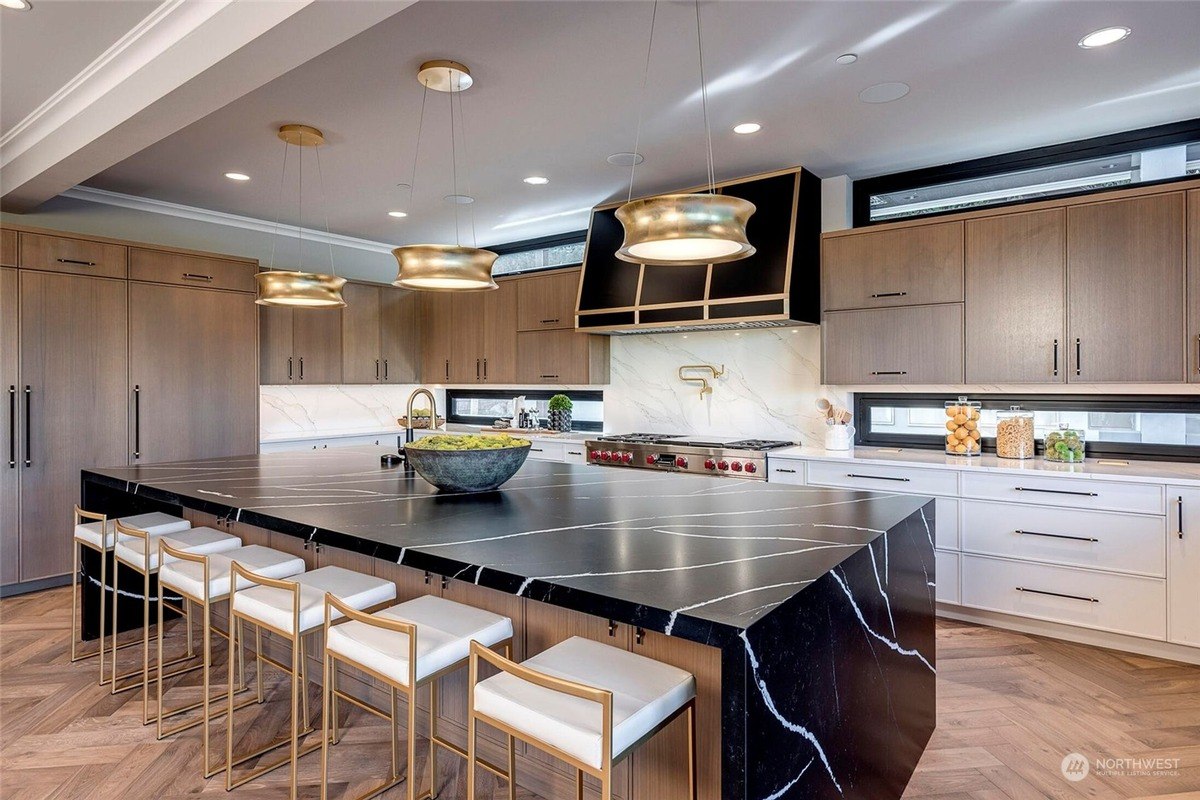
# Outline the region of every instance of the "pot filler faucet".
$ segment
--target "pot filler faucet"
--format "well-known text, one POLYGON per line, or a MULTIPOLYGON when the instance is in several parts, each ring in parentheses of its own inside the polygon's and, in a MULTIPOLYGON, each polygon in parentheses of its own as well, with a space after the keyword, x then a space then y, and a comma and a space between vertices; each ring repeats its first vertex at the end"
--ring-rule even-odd
POLYGON ((405 436, 405 443, 412 443, 415 439, 413 420, 414 402, 417 397, 423 395, 429 399, 431 413, 430 422, 431 429, 436 429, 437 425, 437 409, 435 396, 431 391, 424 387, 419 387, 412 392, 408 399, 406 413, 407 424, 405 436))

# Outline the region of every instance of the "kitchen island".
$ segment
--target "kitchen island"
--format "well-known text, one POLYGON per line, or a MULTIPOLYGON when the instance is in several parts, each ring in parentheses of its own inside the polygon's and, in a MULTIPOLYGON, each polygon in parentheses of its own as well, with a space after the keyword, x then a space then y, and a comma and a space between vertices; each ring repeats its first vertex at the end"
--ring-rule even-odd
MULTIPOLYGON (((500 491, 476 495, 441 494, 413 472, 379 463, 385 448, 354 447, 83 471, 84 506, 113 515, 155 510, 180 512, 199 524, 222 524, 246 540, 304 554, 312 566, 336 562, 397 580, 400 598, 431 592, 505 613, 514 618, 517 657, 527 657, 571 635, 584 635, 689 669, 696 675, 700 798, 899 797, 935 725, 933 502, 923 498, 529 461, 500 491)), ((685 730, 676 722, 620 767, 614 796, 642 800, 684 797, 686 790, 685 730)), ((518 761, 518 782, 548 798, 569 795, 570 776, 530 749, 518 761)), ((464 685, 446 686, 439 715, 452 732, 463 719, 464 685)))

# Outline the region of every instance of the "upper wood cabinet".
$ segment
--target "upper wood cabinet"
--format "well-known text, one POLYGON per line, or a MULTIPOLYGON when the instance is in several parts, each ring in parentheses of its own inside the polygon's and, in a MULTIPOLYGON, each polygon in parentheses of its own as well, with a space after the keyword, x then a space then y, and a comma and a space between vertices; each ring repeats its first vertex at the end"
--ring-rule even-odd
POLYGON ((19 232, 19 264, 22 268, 82 274, 98 277, 126 278, 127 272, 127 246, 83 239, 19 232))
POLYGON ((11 267, 16 267, 18 264, 18 235, 16 231, 9 229, 0 229, 0 266, 11 267))
POLYGON ((823 241, 822 276, 823 307, 826 311, 835 310, 953 302, 961 302, 964 298, 963 222, 944 222, 885 230, 830 236, 823 241))
POLYGON ((570 330, 520 332, 517 336, 517 367, 516 382, 526 385, 547 384, 563 385, 602 384, 609 382, 610 337, 580 333, 570 330))
POLYGON ((1067 209, 1068 324, 1070 380, 1080 382, 1177 382, 1185 380, 1184 221, 1184 193, 1180 191, 1072 206, 1067 209))
POLYGON ((1187 196, 1188 216, 1187 228, 1188 232, 1188 263, 1188 286, 1187 291, 1188 325, 1187 348, 1190 354, 1187 358, 1189 381, 1200 382, 1200 190, 1189 191, 1187 196))
POLYGON ((456 292, 451 303, 452 339, 450 350, 449 381, 453 383, 512 383, 516 374, 518 281, 500 281, 496 290, 481 292, 456 292))
POLYGON ((1065 319, 1066 313, 1065 212, 1062 208, 989 217, 966 221, 966 315, 965 362, 967 383, 1003 382, 1022 383, 1063 383, 1066 379, 1065 319))
POLYGON ((404 384, 417 382, 419 375, 418 355, 420 340, 418 330, 418 298, 417 293, 396 288, 383 287, 381 291, 381 319, 380 328, 383 365, 383 383, 404 384))
POLYGON ((184 285, 215 289, 224 289, 249 293, 256 290, 255 274, 258 266, 252 262, 203 257, 169 251, 135 248, 129 248, 129 276, 131 280, 184 285))
POLYGON ((342 329, 342 381, 348 384, 381 383, 383 374, 381 344, 382 286, 352 282, 344 285, 343 294, 346 304, 341 313, 342 329))
POLYGON ((342 382, 342 309, 291 308, 274 306, 258 306, 260 323, 260 374, 262 384, 304 383, 309 384, 337 384, 342 382))
POLYGON ((567 328, 574 328, 575 311, 579 285, 580 269, 555 271, 523 278, 517 281, 517 330, 522 331, 567 328))
POLYGON ((830 312, 826 314, 823 324, 823 383, 837 385, 898 384, 954 384, 963 382, 963 304, 941 304, 924 306, 830 312))
POLYGON ((447 292, 422 292, 419 297, 419 302, 421 321, 421 341, 420 376, 422 381, 433 383, 445 383, 450 381, 451 360, 452 356, 451 347, 456 334, 453 311, 456 294, 447 292))

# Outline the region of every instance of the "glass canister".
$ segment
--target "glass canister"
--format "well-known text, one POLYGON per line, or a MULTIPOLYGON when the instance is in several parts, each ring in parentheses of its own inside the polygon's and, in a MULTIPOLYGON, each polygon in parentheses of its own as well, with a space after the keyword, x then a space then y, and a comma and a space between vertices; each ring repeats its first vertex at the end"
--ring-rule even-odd
POLYGON ((1034 412, 1021 410, 1020 406, 1012 405, 1009 411, 997 413, 996 451, 998 457, 1009 459, 1022 459, 1033 458, 1035 454, 1034 412))
POLYGON ((1067 463, 1079 463, 1085 460, 1085 432, 1080 429, 1072 429, 1067 423, 1062 423, 1057 430, 1049 432, 1045 438, 1044 459, 1048 461, 1067 463))
POLYGON ((960 396, 957 400, 945 403, 946 427, 945 452, 950 455, 963 456, 978 456, 981 452, 979 423, 981 403, 969 401, 966 396, 960 396))

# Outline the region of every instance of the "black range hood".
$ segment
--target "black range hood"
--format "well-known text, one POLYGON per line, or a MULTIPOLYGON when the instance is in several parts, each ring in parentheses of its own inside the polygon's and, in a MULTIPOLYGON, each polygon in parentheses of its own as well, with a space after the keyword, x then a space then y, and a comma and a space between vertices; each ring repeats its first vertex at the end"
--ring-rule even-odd
POLYGON ((727 263, 680 266, 641 265, 620 260, 614 255, 623 242, 623 228, 614 215, 621 202, 593 208, 586 244, 576 316, 576 329, 590 333, 619 334, 776 327, 820 323, 820 179, 801 167, 720 183, 716 191, 748 200, 757 207, 747 226, 747 237, 757 250, 748 258, 727 263))

